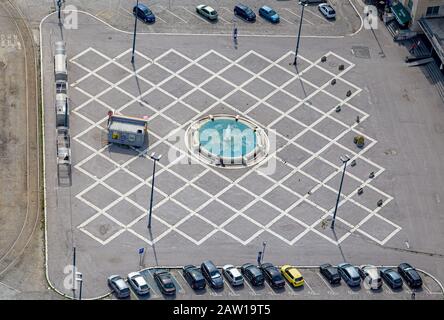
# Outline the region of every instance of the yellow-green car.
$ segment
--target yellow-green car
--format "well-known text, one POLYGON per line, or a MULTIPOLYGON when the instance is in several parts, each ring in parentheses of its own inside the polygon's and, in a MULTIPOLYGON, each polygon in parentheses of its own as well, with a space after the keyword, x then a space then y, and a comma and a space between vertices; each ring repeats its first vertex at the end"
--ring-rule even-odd
POLYGON ((290 265, 285 265, 280 268, 281 273, 286 280, 294 287, 299 287, 303 285, 304 285, 304 279, 298 269, 290 265))

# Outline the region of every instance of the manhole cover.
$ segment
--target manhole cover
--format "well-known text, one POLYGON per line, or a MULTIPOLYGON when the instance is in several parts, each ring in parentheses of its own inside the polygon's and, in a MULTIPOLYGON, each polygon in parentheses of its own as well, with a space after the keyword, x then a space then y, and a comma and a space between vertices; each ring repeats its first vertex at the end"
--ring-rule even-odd
POLYGON ((369 59, 371 58, 370 53, 369 47, 361 46, 353 46, 352 49, 352 53, 358 58, 362 58, 369 59))

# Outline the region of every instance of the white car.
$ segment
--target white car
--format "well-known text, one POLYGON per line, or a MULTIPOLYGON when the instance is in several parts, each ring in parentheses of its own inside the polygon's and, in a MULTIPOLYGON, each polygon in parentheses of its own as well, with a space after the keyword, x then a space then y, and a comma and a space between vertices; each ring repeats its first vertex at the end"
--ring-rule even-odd
POLYGON ((216 10, 209 6, 201 4, 196 7, 196 12, 201 15, 210 20, 217 20, 218 18, 218 14, 216 10))
POLYGON ((324 3, 322 3, 318 5, 319 12, 320 11, 327 19, 331 19, 335 18, 336 14, 336 13, 332 6, 328 4, 324 3))
POLYGON ((376 266, 370 265, 362 265, 358 270, 360 274, 361 277, 368 286, 373 290, 378 290, 382 285, 382 280, 380 274, 376 266))
POLYGON ((128 274, 128 282, 131 287, 135 290, 137 294, 142 295, 148 294, 150 291, 149 287, 146 281, 143 277, 139 272, 133 272, 128 274))
POLYGON ((229 264, 222 267, 224 275, 232 286, 238 286, 243 285, 244 281, 244 279, 242 275, 239 270, 232 265, 229 264))

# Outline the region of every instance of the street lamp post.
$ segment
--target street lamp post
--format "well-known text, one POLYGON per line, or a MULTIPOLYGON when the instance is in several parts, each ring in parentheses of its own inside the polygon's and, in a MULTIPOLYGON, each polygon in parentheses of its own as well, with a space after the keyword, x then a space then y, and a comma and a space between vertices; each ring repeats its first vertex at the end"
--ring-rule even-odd
POLYGON ((263 244, 263 248, 262 252, 261 261, 263 263, 265 251, 266 246, 266 242, 265 241, 261 244, 263 244))
MULTIPOLYGON (((133 42, 132 55, 131 59, 131 63, 134 64, 135 59, 135 55, 136 39, 137 27, 137 23, 138 17, 137 19, 137 14, 135 14, 135 23, 134 27, 133 42)), ((139 1, 140 0, 137 0, 136 7, 138 7, 139 1)))
POLYGON ((340 185, 336 202, 332 221, 331 225, 331 229, 335 230, 334 229, 334 227, 336 216, 337 211, 340 198, 340 195, 342 190, 343 182, 346 170, 347 163, 350 159, 351 158, 347 155, 343 156, 340 157, 340 158, 343 163, 343 170, 340 185))
POLYGON ((76 282, 77 280, 80 284, 79 293, 79 300, 82 300, 82 294, 83 280, 83 276, 81 272, 76 272, 76 282))
POLYGON ((57 0, 58 14, 58 19, 60 23, 61 15, 61 10, 62 4, 62 0, 57 0))
POLYGON ((293 64, 294 65, 298 64, 297 63, 298 50, 299 48, 300 38, 302 26, 304 11, 304 9, 307 4, 306 5, 306 0, 303 0, 298 3, 302 6, 302 9, 300 21, 298 33, 297 42, 295 52, 295 58, 293 64))
POLYGON ((156 167, 156 163, 161 159, 162 155, 158 155, 158 156, 154 153, 152 153, 150 157, 153 161, 153 171, 152 178, 151 195, 149 212, 148 223, 148 228, 151 229, 151 223, 152 211, 153 203, 154 191, 155 173, 156 167))

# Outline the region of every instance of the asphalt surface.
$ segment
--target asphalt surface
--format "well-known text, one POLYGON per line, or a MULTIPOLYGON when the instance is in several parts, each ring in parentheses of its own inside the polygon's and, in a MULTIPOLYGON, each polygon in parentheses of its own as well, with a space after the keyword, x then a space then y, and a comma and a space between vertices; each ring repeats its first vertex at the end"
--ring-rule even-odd
MULTIPOLYGON (((352 114, 341 111, 337 116, 344 115, 351 126, 358 110, 369 116, 356 127, 374 142, 360 156, 381 167, 371 185, 391 197, 385 203, 380 215, 395 225, 394 229, 374 221, 347 236, 350 230, 348 225, 337 224, 336 234, 325 233, 323 238, 316 232, 310 232, 291 246, 280 238, 266 233, 254 239, 226 237, 217 233, 198 245, 183 235, 199 240, 214 229, 206 229, 195 223, 177 235, 174 231, 150 248, 146 242, 150 237, 142 223, 137 233, 143 238, 131 236, 126 231, 105 245, 78 228, 95 212, 75 197, 94 182, 94 178, 75 170, 78 180, 71 190, 56 189, 52 177, 48 181, 48 220, 49 278, 52 285, 69 295, 71 291, 63 287, 64 268, 72 262, 72 245, 77 245, 78 264, 85 277, 84 290, 86 297, 94 297, 109 292, 104 279, 112 273, 126 274, 139 268, 138 247, 147 247, 144 266, 198 263, 209 257, 219 264, 254 261, 263 241, 267 241, 267 257, 275 264, 315 265, 326 262, 336 263, 347 261, 357 264, 367 263, 387 265, 407 261, 443 280, 444 271, 442 264, 442 221, 440 217, 443 181, 442 126, 443 115, 441 101, 421 70, 404 66, 405 49, 394 44, 384 27, 374 33, 364 30, 353 36, 346 36, 359 29, 359 18, 352 19, 353 12, 346 1, 337 6, 341 14, 334 28, 306 10, 302 44, 300 54, 312 63, 330 51, 356 65, 343 78, 362 90, 348 102, 357 108, 352 114), (339 38, 314 38, 319 36, 335 36, 339 38), (343 239, 338 246, 325 238, 334 242, 343 239), (62 214, 53 215, 56 209, 62 214)), ((138 49, 148 57, 155 58, 173 48, 193 61, 211 48, 232 60, 251 50, 274 61, 294 49, 295 38, 280 36, 296 34, 299 12, 294 1, 276 1, 276 7, 289 22, 273 27, 261 21, 254 25, 238 22, 241 37, 236 50, 230 38, 233 26, 229 13, 221 16, 228 22, 212 25, 180 8, 182 20, 173 18, 178 4, 173 1, 158 1, 152 8, 163 21, 151 26, 138 25, 144 32, 165 34, 139 36, 138 49), (177 36, 173 33, 225 33, 226 37, 177 36), (255 34, 269 34, 277 37, 256 37, 255 34)), ((132 20, 125 1, 71 1, 78 9, 87 11, 129 33, 125 35, 110 29, 91 18, 81 18, 87 29, 63 32, 71 58, 91 47, 108 57, 115 57, 131 47, 132 20)), ((52 106, 51 75, 52 43, 61 35, 54 16, 44 23, 43 53, 44 71, 44 98, 50 111, 52 106)), ((2 298, 24 298, 28 292, 32 297, 44 297, 47 291, 41 271, 29 275, 28 287, 22 292, 7 282, 0 284, 2 298)), ((34 40, 38 40, 38 27, 42 18, 53 11, 56 7, 46 1, 17 0, 33 29, 34 40)), ((109 221, 98 221, 90 230, 105 241, 118 232, 109 221)), ((30 249, 38 257, 26 256, 38 266, 44 264, 40 239, 36 235, 35 248, 30 249)), ((283 224, 274 234, 287 238, 302 230, 295 230, 293 222, 283 224)), ((93 151, 78 146, 73 149, 76 163, 85 160, 93 151)), ((70 71, 76 81, 89 73, 71 62, 70 71)), ((361 170, 364 161, 358 161, 355 172, 363 180, 372 168, 371 164, 361 170)), ((344 209, 340 214, 352 224, 362 213, 344 209)), ((145 179, 150 175, 148 162, 142 161, 136 175, 145 179)), ((87 100, 70 87, 73 106, 79 106, 87 100)), ((103 146, 102 134, 89 137, 94 148, 103 146)), ((98 107, 84 117, 95 122, 102 113, 98 107)), ((89 170, 102 175, 103 166, 91 161, 89 170)), ((149 194, 146 190, 139 195, 141 207, 145 208, 149 194)), ((247 224, 238 224, 240 230, 231 229, 230 234, 247 231, 247 224)), ((325 135, 335 134, 338 126, 326 126, 325 135)), ((110 95, 106 104, 120 103, 119 96, 110 95)), ((190 114, 182 112, 164 114, 170 119, 190 114)), ((163 188, 177 188, 173 178, 169 178, 163 188)), ((83 61, 83 66, 101 62, 98 57, 83 61)), ((261 185, 254 180, 244 184, 253 190, 261 185)), ((255 98, 261 94, 261 86, 251 86, 255 98)), ((320 298, 327 297, 329 290, 319 286, 320 298)), ((189 10, 197 3, 189 1, 179 4, 189 10)), ((373 196, 362 202, 373 205, 380 197, 373 196)), ((11 273, 17 279, 24 278, 20 268, 11 273)), ((263 116, 255 120, 264 126, 270 117, 263 116)), ((310 81, 326 80, 321 75, 311 75, 310 81)), ((78 133, 87 128, 73 123, 73 129, 78 133)), ((95 194, 95 199, 109 195, 106 190, 95 194)), ((313 202, 319 206, 327 196, 322 195, 313 202)), ((191 179, 200 173, 198 169, 183 178, 191 179)), ((117 163, 124 160, 117 151, 113 160, 117 163)), ((50 146, 46 151, 48 159, 54 160, 50 146)), ((302 216, 308 210, 303 207, 294 214, 302 216)), ((191 81, 195 81, 202 75, 190 73, 191 81)), ((47 172, 53 172, 52 163, 47 161, 47 172)), ((152 131, 159 137, 162 125, 152 131)), ((305 147, 316 146, 315 141, 309 140, 305 147)), ((127 93, 135 86, 130 85, 122 89, 127 93)), ((282 165, 278 171, 280 175, 287 171, 282 165)), ((334 161, 337 151, 326 158, 334 161)), ((51 112, 47 112, 48 123, 52 123, 51 112)), ((21 263, 29 271, 30 261, 21 263)), ((96 88, 100 81, 85 87, 96 88)), ((121 179, 126 187, 131 179, 121 179)), ((318 232, 328 232, 321 224, 318 232)), ((162 72, 158 70, 151 75, 162 76, 162 72)), ((47 145, 51 146, 52 137, 48 136, 47 145)), ((194 297, 187 289, 185 296, 194 297)), ((111 71, 106 77, 117 76, 111 71)), ((163 197, 171 191, 163 190, 163 197)), ((315 166, 311 176, 317 174, 315 166)), ((215 4, 219 12, 225 12, 215 4)), ((235 174, 228 179, 237 179, 235 174)))
MULTIPOLYGON (((300 270, 304 278, 304 285, 299 287, 293 287, 286 281, 284 288, 274 288, 267 282, 260 286, 255 286, 246 280, 244 280, 244 284, 239 286, 232 286, 224 276, 224 287, 221 289, 215 289, 207 285, 205 289, 197 290, 192 289, 184 277, 181 269, 172 269, 168 270, 172 277, 176 290, 176 295, 166 295, 161 292, 153 276, 157 269, 146 269, 141 272, 150 289, 150 293, 146 295, 138 295, 131 286, 130 288, 131 293, 129 298, 124 300, 157 300, 161 299, 172 300, 212 299, 221 300, 269 300, 278 299, 285 300, 302 299, 307 300, 314 299, 357 300, 438 300, 443 298, 443 294, 440 288, 435 281, 428 276, 422 273, 421 274, 425 284, 421 289, 412 289, 405 285, 399 289, 391 289, 387 283, 383 282, 382 286, 378 289, 371 289, 361 281, 361 285, 357 287, 349 287, 343 280, 338 284, 331 284, 314 268, 304 268, 300 270)), ((113 294, 106 299, 117 299, 113 294)))
MULTIPOLYGON (((80 14, 80 22, 88 25, 88 32, 65 30, 63 34, 71 60, 69 69, 73 82, 70 88, 73 111, 72 120, 74 161, 77 165, 71 190, 56 189, 53 176, 48 181, 48 239, 50 280, 60 290, 70 294, 63 286, 63 268, 72 261, 72 243, 76 245, 78 267, 93 285, 84 284, 85 296, 91 297, 106 293, 105 277, 113 273, 125 274, 138 268, 138 248, 147 247, 144 265, 172 265, 198 263, 207 258, 213 258, 217 264, 253 262, 263 241, 267 241, 267 258, 277 264, 315 265, 326 262, 337 263, 345 260, 352 263, 397 264, 405 260, 441 278, 441 270, 439 202, 442 180, 437 169, 442 163, 436 144, 442 143, 438 131, 430 132, 442 112, 439 98, 418 69, 407 69, 402 62, 403 50, 392 43, 385 29, 374 32, 384 51, 383 57, 373 34, 368 31, 341 39, 303 39, 300 53, 306 63, 320 63, 321 56, 333 52, 324 68, 336 72, 339 63, 332 57, 344 62, 347 72, 342 75, 345 85, 323 88, 334 96, 344 95, 348 86, 355 91, 347 102, 357 108, 348 114, 345 109, 337 115, 345 125, 365 134, 369 140, 366 149, 355 151, 359 159, 355 168, 350 168, 350 173, 365 182, 370 171, 376 171, 377 177, 369 184, 375 188, 364 192, 365 197, 351 196, 356 202, 374 211, 370 214, 349 208, 338 212, 347 223, 337 223, 335 234, 325 227, 329 219, 321 219, 306 232, 288 216, 275 226, 265 226, 266 233, 246 222, 249 213, 235 223, 222 228, 230 234, 218 231, 216 219, 225 219, 221 216, 193 219, 169 230, 176 222, 167 220, 188 218, 208 201, 201 191, 215 192, 224 205, 229 204, 232 209, 241 208, 261 184, 256 176, 243 192, 250 191, 249 196, 235 197, 235 193, 224 195, 211 187, 226 188, 246 172, 217 170, 224 177, 211 184, 203 184, 195 193, 174 197, 189 179, 197 182, 202 172, 198 167, 194 172, 169 165, 171 161, 161 164, 158 181, 160 190, 156 198, 159 209, 155 215, 155 224, 151 235, 146 230, 146 221, 143 215, 148 202, 149 188, 145 187, 131 197, 137 178, 149 179, 150 162, 141 160, 128 168, 135 175, 111 179, 111 172, 138 155, 133 151, 107 150, 103 131, 94 127, 105 121, 107 108, 103 104, 87 106, 88 97, 100 96, 104 78, 114 84, 127 74, 99 68, 108 60, 115 58, 120 65, 128 69, 131 36, 111 29, 91 18, 80 14), (433 177, 427 171, 420 171, 430 180, 417 179, 411 168, 429 168, 433 168, 433 177), (110 203, 119 204, 119 199, 124 199, 133 206, 108 211, 110 203), (367 47, 368 54, 357 57, 352 50, 356 46, 367 47), (178 201, 191 211, 184 213, 173 206, 178 201), (418 185, 436 196, 422 197, 423 192, 417 192, 418 185), (115 191, 102 186, 98 187, 94 180, 102 180, 115 191), (385 200, 382 208, 378 209, 376 203, 381 197, 385 200), (353 123, 357 113, 363 120, 357 125, 353 123), (160 210, 161 204, 170 205, 163 214, 160 210), (107 157, 95 157, 97 150, 107 157), (387 69, 393 78, 387 82, 387 69), (90 76, 95 68, 99 76, 90 76), (114 219, 102 214, 102 209, 114 219), (398 83, 402 79, 403 89, 398 83)), ((198 61, 208 52, 208 42, 214 51, 232 62, 253 50, 255 57, 265 57, 270 61, 288 61, 285 55, 293 50, 294 38, 268 37, 259 42, 257 37, 242 37, 235 50, 229 35, 216 37, 209 36, 139 35, 137 48, 141 55, 136 58, 136 69, 146 67, 150 57, 174 73, 186 66, 183 60, 198 61)), ((160 123, 152 122, 152 139, 160 148, 149 150, 168 153, 168 146, 161 145, 170 129, 166 124, 178 116, 185 125, 184 113, 163 113, 164 98, 153 97, 143 102, 152 106, 141 110, 168 120, 160 123)), ((51 43, 61 36, 54 16, 45 21, 43 44, 45 95, 46 106, 51 109, 51 43)), ((279 182, 292 168, 292 154, 289 150, 272 178, 276 192, 264 198, 272 205, 289 207, 288 197, 278 197, 297 188, 294 183, 285 189, 285 182, 279 182)), ((122 94, 103 96, 104 103, 117 109, 129 103, 126 92, 137 96, 136 85, 121 83, 122 94)), ((335 198, 327 196, 333 191, 327 187, 320 193, 307 196, 316 207, 329 210, 335 198)), ((162 88, 179 98, 202 77, 194 71, 188 74, 191 83, 162 88)), ((312 90, 330 79, 324 72, 306 73, 306 80, 315 85, 312 90)), ((53 172, 53 137, 47 135, 47 172, 53 172)), ((297 144, 312 152, 319 151, 318 139, 309 138, 297 144)), ((205 92, 222 97, 225 89, 221 85, 203 87, 205 92)), ((321 179, 326 173, 314 163, 307 177, 321 179)), ((267 89, 256 83, 245 89, 257 98, 267 89)), ((162 81, 165 72, 157 70, 148 73, 149 81, 162 81)), ((353 151, 352 132, 338 143, 353 151)), ((196 102, 184 102, 195 109, 193 114, 199 114, 199 101, 207 101, 198 96, 196 102)), ((330 154, 320 154, 324 160, 334 163, 338 150, 330 154)), ((260 59, 245 64, 246 69, 262 67, 260 59)), ((322 133, 327 137, 336 134, 338 127, 334 125, 322 133)), ((141 80, 139 85, 141 94, 153 85, 141 80)), ((312 211, 303 208, 294 215, 305 222, 303 215, 312 211)), ((218 208, 208 208, 200 216, 218 212, 218 208)), ((47 130, 53 123, 52 114, 47 112, 47 130)), ((307 84, 296 96, 311 93, 307 84)), ((267 125, 262 113, 256 120, 261 125, 267 125)), ((271 105, 278 109, 284 107, 281 99, 271 105)), ((350 179, 348 194, 357 188, 350 179)), ((209 111, 232 110, 225 105, 209 111)), ((330 101, 321 99, 318 104, 326 107, 330 101)), ((303 122, 312 119, 296 116, 290 116, 303 122)), ((297 127, 286 124, 277 131, 297 127)), ((294 133, 280 131, 283 138, 294 133)), ((265 217, 254 217, 255 221, 268 218, 265 210, 265 217)), ((330 187, 334 190, 338 184, 332 182, 330 187)), ((136 105, 132 112, 139 112, 136 105)))

